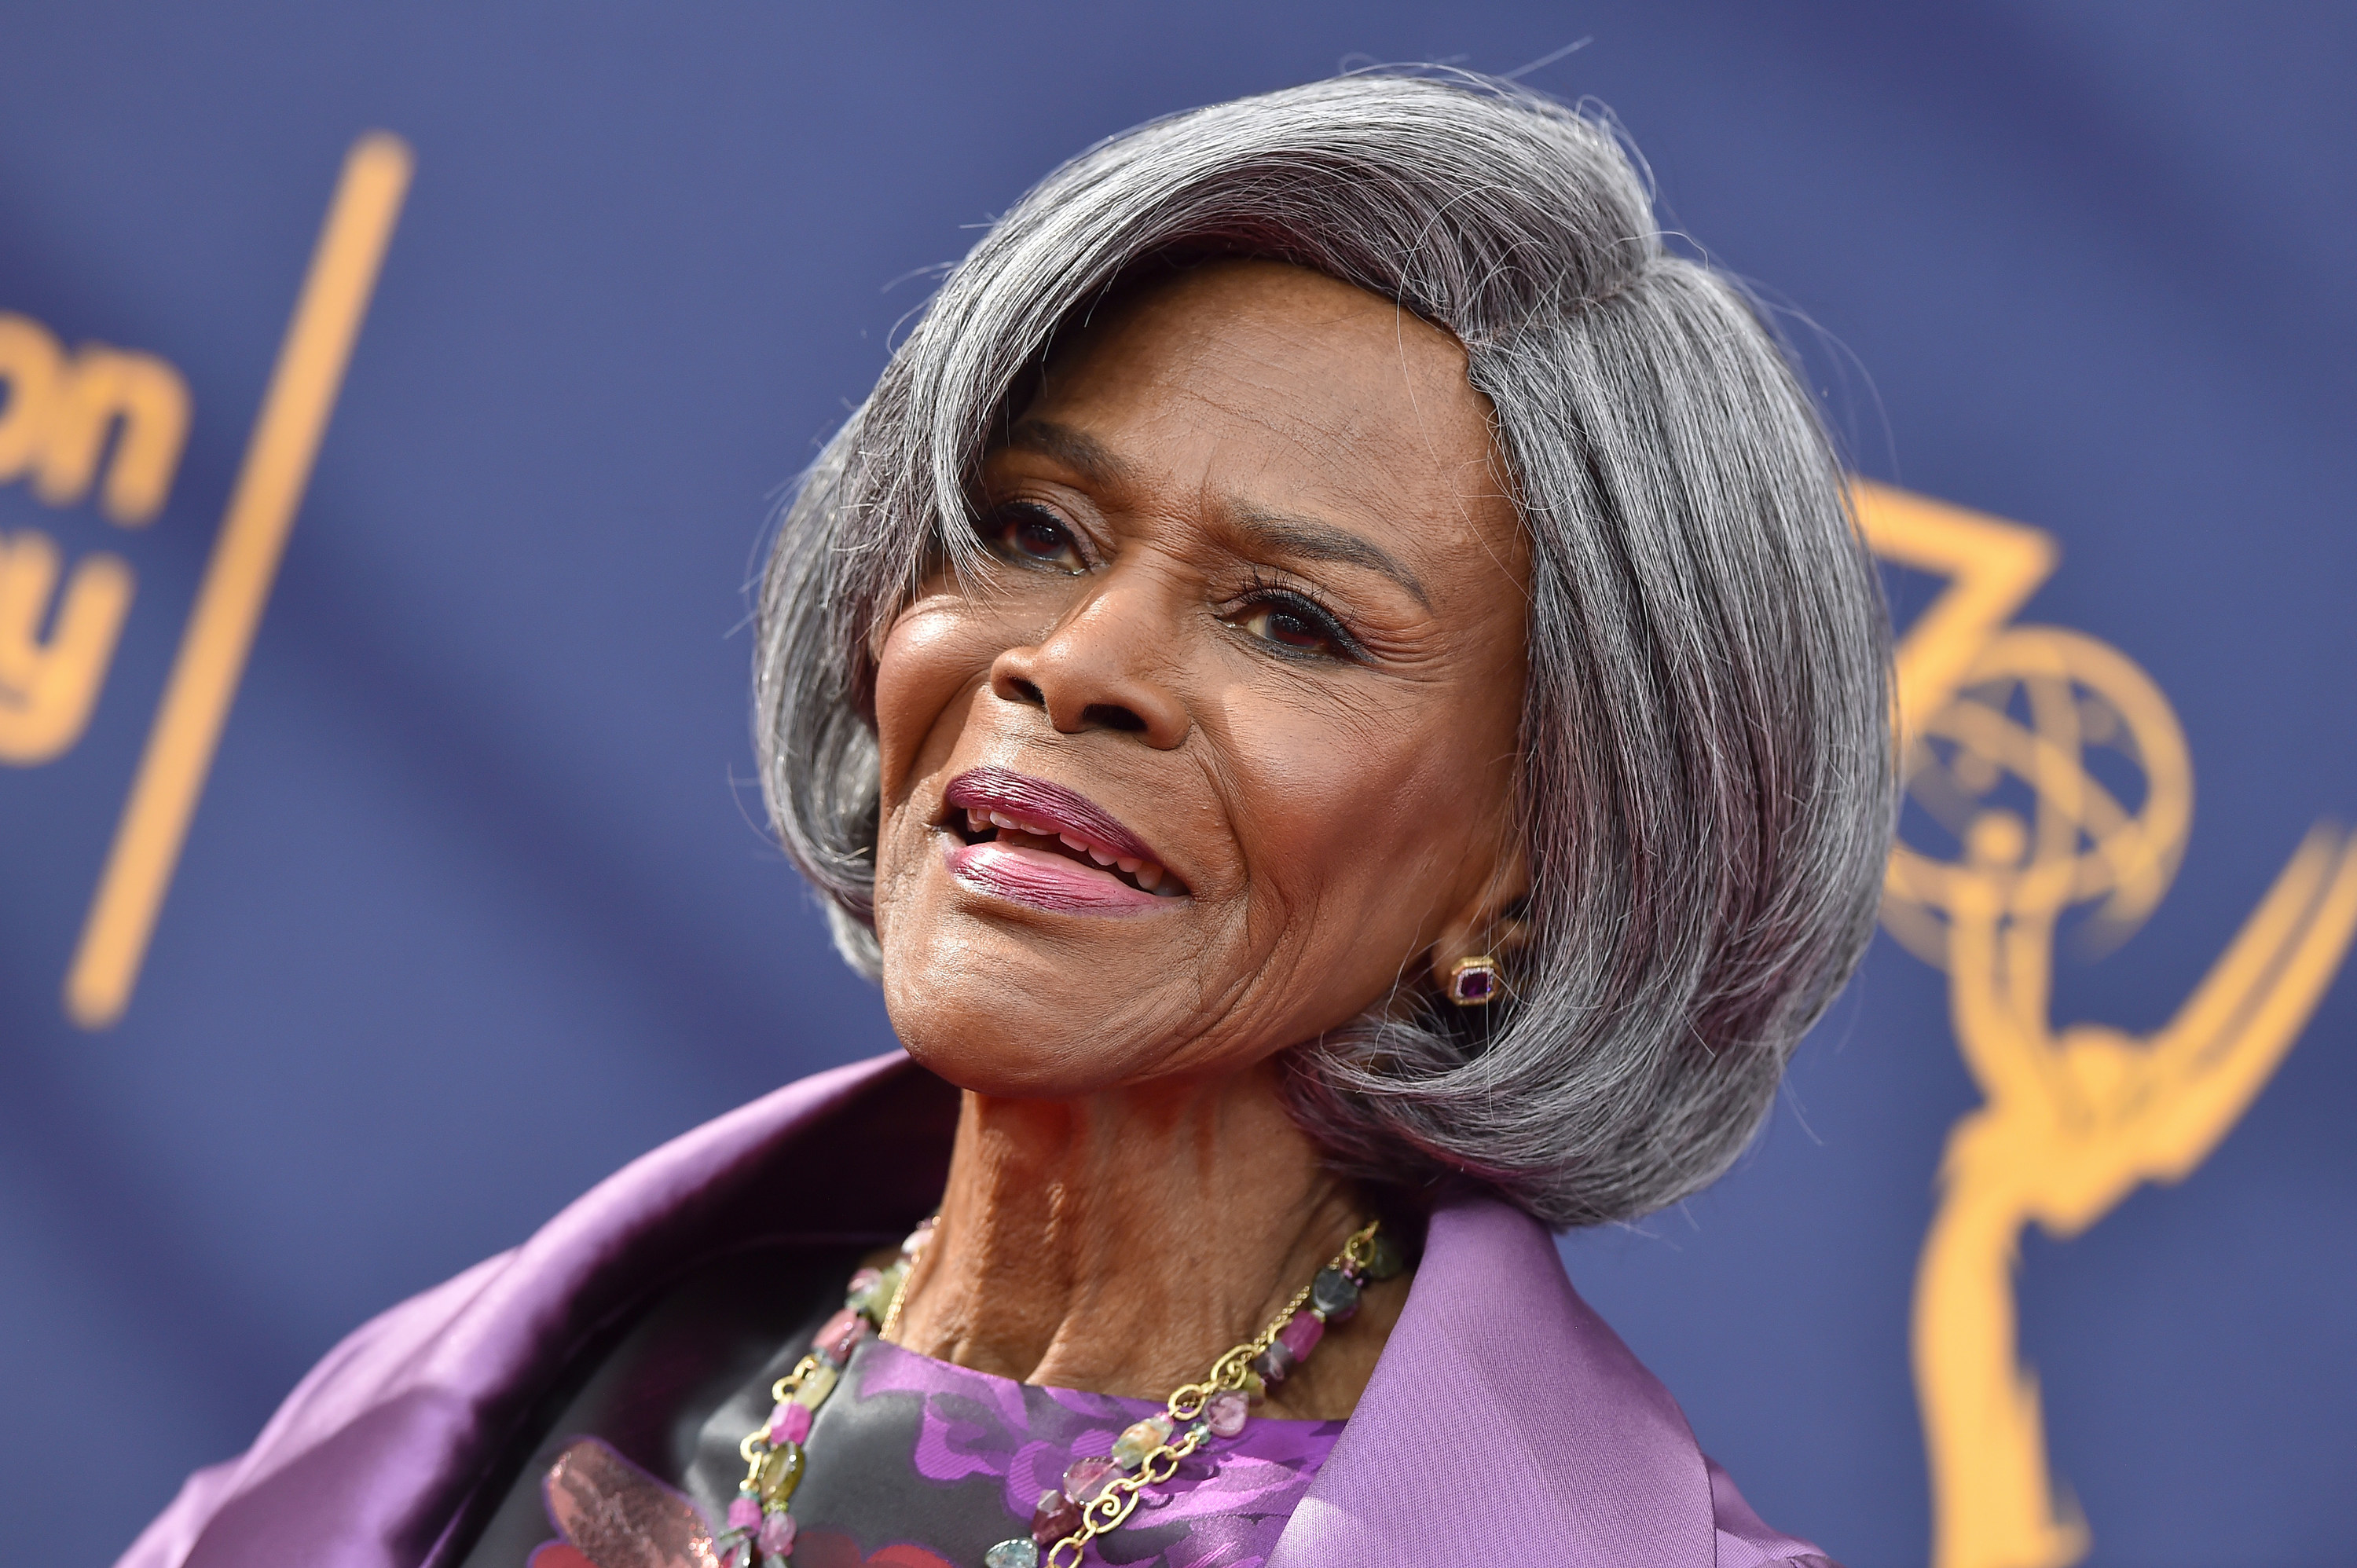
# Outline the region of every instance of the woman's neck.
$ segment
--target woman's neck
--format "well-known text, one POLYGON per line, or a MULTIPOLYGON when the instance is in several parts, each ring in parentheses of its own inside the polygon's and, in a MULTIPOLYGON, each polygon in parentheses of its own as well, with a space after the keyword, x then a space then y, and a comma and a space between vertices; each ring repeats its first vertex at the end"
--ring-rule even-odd
MULTIPOLYGON (((1324 1168, 1315 1147, 1284 1112, 1273 1064, 1232 1079, 1146 1084, 1075 1101, 1014 1101, 965 1093, 938 1230, 920 1266, 895 1337, 912 1350, 1028 1382, 1155 1399, 1202 1376, 1217 1355, 1258 1333, 1371 1214, 1354 1187, 1324 1168)), ((1360 1315, 1336 1331, 1270 1400, 1266 1413, 1330 1418, 1350 1413, 1406 1292, 1405 1278, 1370 1289, 1360 1315)))

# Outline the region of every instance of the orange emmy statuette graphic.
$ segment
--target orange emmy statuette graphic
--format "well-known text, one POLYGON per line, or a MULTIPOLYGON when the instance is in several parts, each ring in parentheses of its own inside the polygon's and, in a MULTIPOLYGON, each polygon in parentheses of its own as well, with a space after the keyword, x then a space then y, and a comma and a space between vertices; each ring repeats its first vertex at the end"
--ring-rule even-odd
POLYGON ((1901 839, 1887 876, 1883 923, 1910 951, 1946 971, 1956 1045, 1986 1100, 1951 1130, 1940 1175, 1940 1201, 1918 1264, 1911 1349, 1932 1486, 1934 1568, 2065 1568, 2088 1552, 2091 1529, 2049 1472, 2038 1387, 2018 1358, 2013 1277, 2020 1233, 2032 1220, 2064 1240, 2091 1227, 2143 1181, 2179 1181, 2198 1166, 2248 1107, 2308 1021, 2357 931, 2357 848, 2339 828, 2317 824, 2175 1016, 2146 1039, 2096 1024, 2053 1025, 2049 994, 2059 925, 2072 910, 2087 910, 2082 931, 2103 944, 2125 940, 2166 895, 2190 831, 2190 756, 2170 704, 2141 669, 2101 641, 2061 628, 2008 625, 2011 615, 2054 567, 2055 547, 2041 532, 1864 483, 1855 492, 1861 526, 1878 556, 1951 581, 1900 641, 1897 658, 1903 772, 1911 802, 1949 846, 1945 854, 1901 839))

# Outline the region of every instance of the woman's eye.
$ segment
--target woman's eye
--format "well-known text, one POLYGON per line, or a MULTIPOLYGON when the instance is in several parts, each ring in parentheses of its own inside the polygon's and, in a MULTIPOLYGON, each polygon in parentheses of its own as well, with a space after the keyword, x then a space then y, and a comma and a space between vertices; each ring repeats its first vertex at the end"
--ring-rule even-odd
POLYGON ((1000 557, 1016 563, 1078 574, 1088 567, 1070 531, 1055 515, 1040 506, 1019 503, 998 508, 981 520, 978 529, 986 545, 1000 557))
POLYGON ((1354 650, 1348 636, 1332 616, 1310 601, 1287 595, 1265 597, 1247 605, 1232 622, 1249 634, 1287 649, 1338 658, 1350 658, 1354 650))

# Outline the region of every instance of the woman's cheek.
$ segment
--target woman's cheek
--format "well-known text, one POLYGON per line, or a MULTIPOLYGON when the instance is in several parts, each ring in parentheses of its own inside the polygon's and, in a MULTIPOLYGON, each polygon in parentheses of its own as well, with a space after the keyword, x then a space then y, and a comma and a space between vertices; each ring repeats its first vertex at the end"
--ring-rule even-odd
POLYGON ((1318 910, 1314 945, 1339 942, 1344 950, 1331 958, 1339 972, 1395 965, 1445 908, 1459 900, 1471 875, 1469 864, 1498 813, 1496 772, 1472 760, 1480 755, 1448 720, 1428 713, 1394 717, 1386 726, 1350 722, 1267 726, 1253 752, 1261 759, 1247 784, 1254 805, 1249 811, 1260 876, 1292 911, 1318 910))
POLYGON ((926 742, 957 698, 978 678, 985 677, 998 650, 960 601, 921 601, 897 618, 878 652, 876 705, 881 792, 888 808, 905 797, 911 764, 927 750, 926 742))
POLYGON ((1232 733, 1239 767, 1241 827, 1253 843, 1256 880, 1282 892, 1292 908, 1321 908, 1365 879, 1367 866, 1397 848, 1401 803, 1395 785, 1403 771, 1395 736, 1292 709, 1273 709, 1232 733))

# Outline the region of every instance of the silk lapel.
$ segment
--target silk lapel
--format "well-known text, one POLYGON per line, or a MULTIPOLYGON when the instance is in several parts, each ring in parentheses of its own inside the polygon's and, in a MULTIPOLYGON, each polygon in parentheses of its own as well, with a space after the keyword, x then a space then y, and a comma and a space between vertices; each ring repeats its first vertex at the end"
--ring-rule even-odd
POLYGON ((1715 1523, 1706 1466, 1677 1403, 1571 1287, 1549 1235, 1535 1221, 1500 1202, 1474 1199, 1437 1211, 1410 1296, 1355 1413, 1284 1533, 1267 1568, 1342 1568, 1378 1563, 1453 1562, 1511 1568, 1592 1564, 1612 1568, 1709 1568, 1715 1553, 1715 1523))
POLYGON ((768 1233, 894 1236, 934 1199, 944 1171, 955 1102, 898 1052, 801 1080, 689 1133, 627 1166, 565 1209, 521 1247, 380 1316, 340 1345, 287 1400, 245 1455, 198 1477, 121 1560, 125 1568, 179 1562, 184 1541, 188 1568, 276 1561, 293 1549, 317 1568, 408 1568, 426 1557, 510 1429, 583 1338, 699 1255, 768 1233))

